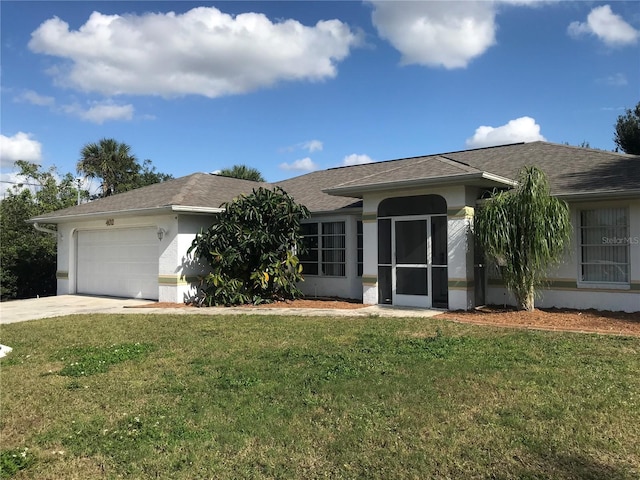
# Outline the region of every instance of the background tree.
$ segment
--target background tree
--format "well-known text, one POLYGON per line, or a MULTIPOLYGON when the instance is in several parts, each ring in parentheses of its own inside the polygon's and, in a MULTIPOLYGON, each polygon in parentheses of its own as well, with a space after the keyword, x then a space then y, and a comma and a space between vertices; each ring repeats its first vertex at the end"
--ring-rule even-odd
POLYGON ((89 178, 101 180, 102 197, 131 190, 137 188, 171 179, 172 175, 158 173, 150 160, 145 160, 142 166, 131 152, 130 146, 110 138, 104 138, 95 143, 88 143, 81 148, 81 158, 76 165, 78 173, 89 178))
POLYGON ((16 164, 20 169, 19 175, 24 178, 24 182, 9 190, 8 194, 0 203, 0 296, 2 300, 40 296, 56 295, 56 236, 38 231, 27 220, 35 216, 71 206, 76 204, 78 194, 73 176, 68 173, 59 180, 54 167, 43 172, 38 165, 20 160, 16 164), (34 191, 24 186, 34 187, 34 191))
POLYGON ((152 165, 151 160, 145 159, 140 169, 138 178, 135 183, 137 188, 163 182, 169 180, 174 177, 170 174, 161 173, 157 172, 156 167, 152 165))
MULTIPOLYGON (((60 178, 54 167, 44 171, 36 164, 18 160, 15 165, 20 169, 18 175, 24 179, 23 183, 11 189, 0 203, 0 299, 26 298, 56 294, 56 236, 38 231, 27 220, 35 216, 76 205, 79 196, 85 200, 89 198, 89 191, 79 189, 74 177, 69 172, 60 178)), ((158 173, 150 160, 145 160, 141 166, 130 152, 130 147, 110 139, 103 139, 96 144, 86 144, 82 150, 82 158, 78 163, 78 170, 89 178, 102 179, 103 195, 124 191, 171 179, 171 175, 158 173)))
POLYGON ((633 110, 627 108, 625 115, 619 116, 615 125, 615 132, 614 141, 618 148, 624 152, 629 154, 640 155, 640 101, 633 110))
POLYGON ((266 182, 259 170, 256 169, 243 164, 235 165, 230 168, 225 168, 219 171, 218 175, 235 178, 249 180, 259 182, 266 182))
POLYGON ((275 300, 292 299, 302 295, 296 284, 302 277, 302 268, 295 253, 301 247, 300 220, 309 216, 308 210, 294 201, 283 189, 277 187, 273 190, 259 188, 250 195, 240 197, 232 202, 224 204, 224 208, 213 225, 196 236, 188 252, 193 254, 194 258, 210 267, 211 272, 203 278, 195 303, 208 306, 271 302, 275 300))
POLYGON ((560 262, 571 235, 571 229, 569 209, 566 203, 550 195, 550 189, 545 173, 536 167, 525 167, 520 173, 517 186, 512 190, 495 193, 475 213, 475 233, 479 244, 483 250, 486 257, 501 267, 502 278, 507 288, 514 294, 518 309, 533 310, 535 290, 544 280, 549 267, 560 262))

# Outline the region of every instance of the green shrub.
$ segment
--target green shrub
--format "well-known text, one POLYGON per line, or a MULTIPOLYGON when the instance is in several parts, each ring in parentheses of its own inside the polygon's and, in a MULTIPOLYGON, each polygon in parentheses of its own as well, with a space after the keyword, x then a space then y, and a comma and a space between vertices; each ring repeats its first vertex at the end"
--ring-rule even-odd
POLYGON ((203 306, 222 305, 256 304, 299 297, 301 293, 296 284, 302 280, 302 267, 295 253, 301 248, 300 220, 309 216, 307 208, 298 204, 285 191, 278 187, 272 190, 261 187, 249 195, 239 197, 232 202, 226 203, 216 222, 195 238, 188 252, 198 260, 210 266, 210 273, 201 278, 200 288, 193 303, 203 306))

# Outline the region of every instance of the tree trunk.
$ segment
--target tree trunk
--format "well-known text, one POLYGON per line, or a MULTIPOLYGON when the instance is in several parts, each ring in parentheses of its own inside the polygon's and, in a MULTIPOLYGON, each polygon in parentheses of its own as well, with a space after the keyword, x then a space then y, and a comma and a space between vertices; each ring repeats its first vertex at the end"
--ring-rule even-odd
POLYGON ((534 306, 534 290, 533 286, 530 286, 526 295, 517 299, 518 306, 518 310, 533 311, 535 307, 534 306))

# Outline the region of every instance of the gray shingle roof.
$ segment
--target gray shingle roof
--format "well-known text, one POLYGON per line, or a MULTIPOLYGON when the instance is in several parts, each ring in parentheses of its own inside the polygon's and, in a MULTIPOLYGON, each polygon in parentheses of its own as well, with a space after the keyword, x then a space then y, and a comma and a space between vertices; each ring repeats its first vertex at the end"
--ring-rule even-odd
POLYGON ((241 194, 248 194, 254 189, 267 184, 203 173, 195 173, 190 175, 103 198, 87 203, 43 215, 32 219, 32 221, 68 219, 115 212, 122 213, 138 213, 145 210, 152 211, 174 207, 192 207, 196 210, 216 209, 223 203, 231 200, 241 194))
POLYGON ((543 142, 535 142, 454 153, 451 157, 487 171, 516 179, 519 168, 526 165, 536 165, 547 174, 553 193, 557 195, 595 194, 609 192, 627 192, 640 190, 640 156, 543 142))
POLYGON ((619 193, 628 193, 640 190, 640 156, 629 155, 544 142, 532 142, 404 159, 384 162, 369 170, 374 164, 363 165, 360 178, 338 184, 328 190, 328 192, 357 195, 358 190, 364 191, 381 187, 391 182, 401 182, 409 180, 446 179, 446 175, 454 173, 453 167, 448 170, 443 166, 443 159, 460 163, 460 169, 466 166, 469 172, 483 172, 510 179, 516 179, 519 171, 524 166, 536 165, 547 174, 553 194, 564 195, 619 193), (386 170, 380 170, 380 166, 386 166, 386 170))
POLYGON ((361 201, 357 200, 365 190, 385 188, 391 183, 423 183, 446 182, 454 179, 459 182, 485 182, 489 186, 508 179, 514 180, 524 165, 536 165, 546 172, 554 194, 563 196, 580 195, 627 195, 640 196, 640 156, 630 155, 542 142, 532 142, 409 158, 317 171, 272 184, 255 182, 202 173, 198 173, 40 216, 31 220, 53 223, 75 218, 110 213, 131 213, 176 208, 213 211, 223 203, 261 186, 271 187, 277 184, 313 212, 326 212, 361 207, 361 201))

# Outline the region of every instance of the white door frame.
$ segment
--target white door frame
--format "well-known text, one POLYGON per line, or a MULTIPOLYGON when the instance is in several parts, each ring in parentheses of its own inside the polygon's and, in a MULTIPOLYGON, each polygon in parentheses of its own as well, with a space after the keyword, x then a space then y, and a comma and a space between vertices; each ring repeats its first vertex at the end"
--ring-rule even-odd
POLYGON ((431 261, 431 243, 430 226, 431 224, 430 215, 422 215, 418 216, 400 216, 391 218, 392 244, 392 305, 425 308, 431 308, 432 302, 431 261), (426 263, 422 264, 397 264, 397 251, 396 224, 400 222, 411 222, 414 221, 425 221, 426 253, 426 263), (427 295, 415 295, 401 294, 397 293, 397 268, 406 268, 427 269, 427 295))

